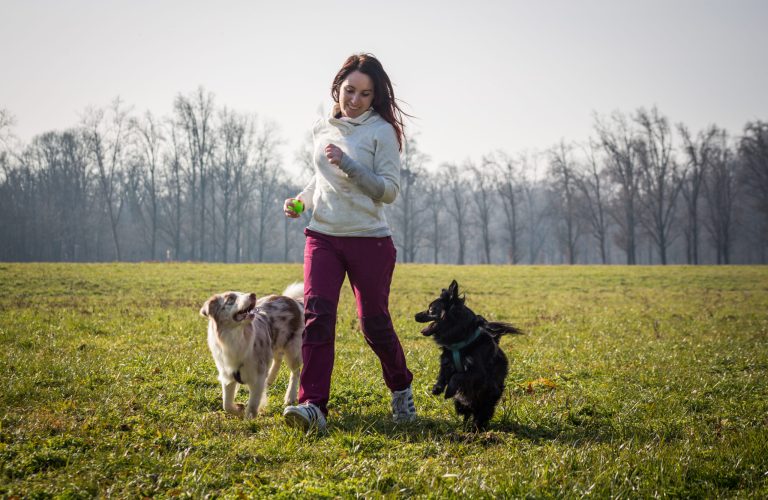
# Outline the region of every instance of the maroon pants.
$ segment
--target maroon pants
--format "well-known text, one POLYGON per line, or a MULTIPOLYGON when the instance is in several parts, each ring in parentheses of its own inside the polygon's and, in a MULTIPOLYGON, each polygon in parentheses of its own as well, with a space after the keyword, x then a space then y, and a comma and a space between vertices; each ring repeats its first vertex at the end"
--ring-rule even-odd
POLYGON ((306 324, 302 344, 303 366, 300 377, 299 402, 310 402, 317 405, 326 415, 334 357, 336 315, 341 286, 347 273, 356 299, 357 312, 365 339, 380 360, 386 385, 392 391, 402 390, 410 386, 413 376, 407 367, 403 350, 392 324, 388 309, 388 298, 396 257, 396 251, 391 238, 353 237, 338 237, 321 234, 307 229, 304 262, 304 291, 306 324))

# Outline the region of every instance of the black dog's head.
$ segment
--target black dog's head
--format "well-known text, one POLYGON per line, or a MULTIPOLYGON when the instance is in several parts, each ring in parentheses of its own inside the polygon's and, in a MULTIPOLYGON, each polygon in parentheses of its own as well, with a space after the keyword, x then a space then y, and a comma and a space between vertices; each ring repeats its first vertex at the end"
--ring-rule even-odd
POLYGON ((426 336, 432 336, 440 344, 450 344, 462 341, 468 332, 473 333, 472 327, 482 320, 471 310, 466 306, 464 297, 459 295, 458 283, 453 279, 448 289, 443 289, 439 297, 431 303, 426 311, 419 312, 415 316, 416 321, 422 323, 430 323, 420 332, 426 336))

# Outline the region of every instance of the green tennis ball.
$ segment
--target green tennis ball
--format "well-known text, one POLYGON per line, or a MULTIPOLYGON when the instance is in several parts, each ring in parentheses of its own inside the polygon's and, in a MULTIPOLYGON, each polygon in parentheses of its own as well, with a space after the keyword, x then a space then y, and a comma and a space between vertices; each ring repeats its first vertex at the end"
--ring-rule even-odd
POLYGON ((292 203, 292 207, 295 213, 300 214, 304 211, 304 205, 302 201, 298 199, 295 199, 292 203))

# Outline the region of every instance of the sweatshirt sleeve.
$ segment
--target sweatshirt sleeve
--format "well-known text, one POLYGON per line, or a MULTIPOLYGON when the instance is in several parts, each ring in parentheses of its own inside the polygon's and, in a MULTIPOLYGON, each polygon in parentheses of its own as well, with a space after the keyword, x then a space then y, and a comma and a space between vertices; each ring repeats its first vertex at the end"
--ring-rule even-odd
POLYGON ((374 138, 375 144, 373 170, 369 170, 347 155, 343 154, 340 168, 361 190, 375 201, 386 203, 394 202, 399 192, 400 172, 400 156, 398 143, 394 130, 391 125, 387 124, 379 128, 374 138))
POLYGON ((304 203, 305 209, 309 210, 314 208, 313 200, 316 182, 316 177, 314 174, 311 179, 300 193, 296 197, 304 203))

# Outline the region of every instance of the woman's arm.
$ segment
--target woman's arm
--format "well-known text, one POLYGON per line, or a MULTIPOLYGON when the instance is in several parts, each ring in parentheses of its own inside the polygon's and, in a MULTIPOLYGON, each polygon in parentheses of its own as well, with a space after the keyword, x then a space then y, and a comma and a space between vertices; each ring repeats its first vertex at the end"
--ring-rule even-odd
POLYGON ((326 146, 326 154, 330 162, 335 164, 367 195, 375 201, 386 203, 393 203, 399 192, 400 168, 400 159, 399 148, 394 131, 391 126, 381 127, 375 138, 374 163, 372 170, 365 167, 333 145, 326 146))
POLYGON ((316 178, 314 174, 311 179, 300 193, 295 197, 301 200, 304 204, 305 210, 313 209, 313 199, 315 188, 316 182, 316 178))
POLYGON ((343 153, 339 168, 346 173, 350 180, 356 184, 364 193, 376 201, 381 201, 386 189, 384 179, 377 175, 371 170, 364 167, 347 155, 343 153))

